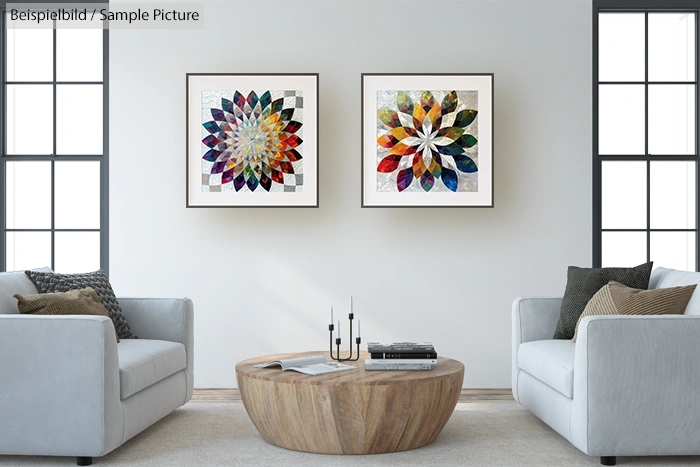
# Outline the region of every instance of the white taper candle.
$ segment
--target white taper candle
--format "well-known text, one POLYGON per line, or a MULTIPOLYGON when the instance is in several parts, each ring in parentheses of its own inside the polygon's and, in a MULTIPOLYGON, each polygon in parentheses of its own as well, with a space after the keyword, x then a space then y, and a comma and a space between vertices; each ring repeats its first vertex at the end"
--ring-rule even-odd
POLYGON ((360 330, 360 321, 358 318, 357 325, 357 337, 359 338, 361 337, 360 330))
POLYGON ((336 337, 338 339, 340 339, 340 320, 337 320, 336 337))
POLYGON ((333 323, 333 308, 331 305, 330 310, 329 324, 332 325, 333 323))

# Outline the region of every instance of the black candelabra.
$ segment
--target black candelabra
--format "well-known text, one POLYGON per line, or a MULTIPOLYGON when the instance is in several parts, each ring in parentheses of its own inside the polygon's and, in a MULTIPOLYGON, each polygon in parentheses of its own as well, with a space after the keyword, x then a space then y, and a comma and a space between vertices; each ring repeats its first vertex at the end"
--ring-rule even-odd
POLYGON ((350 339, 349 354, 348 358, 340 358, 340 351, 341 340, 340 335, 340 320, 338 320, 338 329, 335 340, 336 348, 336 355, 333 354, 333 332, 335 328, 331 317, 331 323, 329 324, 330 342, 330 356, 333 360, 340 361, 358 361, 360 354, 360 349, 361 337, 359 337, 359 319, 358 322, 358 336, 355 340, 357 347, 357 355, 353 359, 352 338, 352 322, 355 315, 350 311, 349 316, 350 339))

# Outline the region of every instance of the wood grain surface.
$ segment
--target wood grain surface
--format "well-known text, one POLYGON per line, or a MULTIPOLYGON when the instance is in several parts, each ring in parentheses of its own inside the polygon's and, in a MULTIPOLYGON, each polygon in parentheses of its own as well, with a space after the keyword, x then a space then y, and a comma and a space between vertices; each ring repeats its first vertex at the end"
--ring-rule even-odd
POLYGON ((430 371, 364 371, 364 359, 370 355, 363 351, 358 362, 346 362, 359 368, 355 370, 318 376, 303 375, 297 372, 254 368, 255 364, 276 360, 328 354, 326 352, 306 352, 306 353, 273 355, 242 361, 235 367, 241 398, 251 419, 261 434, 268 442, 284 448, 300 451, 335 454, 365 454, 394 452, 417 448, 431 443, 445 426, 457 403, 463 382, 464 368, 460 362, 442 357, 438 357, 438 364, 430 371))
MULTIPOLYGON (((515 403, 511 389, 495 388, 462 388, 458 403, 515 403)), ((239 388, 195 388, 193 392, 192 403, 242 403, 239 388)))

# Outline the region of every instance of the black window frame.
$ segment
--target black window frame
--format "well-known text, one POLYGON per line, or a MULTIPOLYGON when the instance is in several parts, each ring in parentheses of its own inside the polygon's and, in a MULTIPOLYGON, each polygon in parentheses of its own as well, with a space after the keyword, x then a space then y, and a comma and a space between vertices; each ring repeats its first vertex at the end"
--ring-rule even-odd
MULTIPOLYGON (((6 18, 7 4, 12 2, 2 1, 0 5, 0 171, 0 195, 3 199, 0 203, 0 271, 7 271, 7 232, 51 232, 51 268, 55 269, 55 232, 100 232, 100 250, 99 254, 100 268, 105 274, 109 275, 109 29, 103 29, 103 72, 102 81, 57 81, 56 70, 56 28, 53 29, 53 76, 51 81, 31 82, 7 81, 6 18), (6 138, 7 122, 6 91, 8 84, 53 84, 53 155, 7 155, 6 138), (101 155, 56 155, 56 91, 57 85, 103 85, 103 146, 101 155), (55 194, 54 173, 56 161, 100 161, 100 229, 55 229, 55 194), (6 220, 6 164, 10 161, 51 161, 51 229, 7 229, 6 220)), ((59 0, 43 0, 42 3, 66 3, 59 0)), ((71 3, 91 3, 91 0, 71 0, 71 3)))
POLYGON ((602 267, 602 232, 646 232, 646 260, 651 261, 651 232, 695 232, 695 270, 700 271, 700 139, 700 5, 697 0, 592 0, 592 22, 592 67, 593 143, 592 148, 593 176, 592 263, 593 267, 602 267), (695 155, 649 155, 648 146, 649 139, 648 118, 648 93, 650 84, 690 84, 695 86, 695 155), (599 140, 599 97, 598 90, 600 84, 643 84, 645 88, 645 155, 600 155, 598 146, 599 140), (648 78, 648 14, 665 12, 682 13, 695 13, 695 80, 688 82, 650 82, 648 78), (645 13, 645 78, 643 82, 613 83, 600 81, 598 72, 599 49, 598 51, 599 13, 645 13), (652 229, 650 208, 651 202, 650 186, 652 161, 695 161, 695 229, 652 229), (646 178, 646 229, 602 229, 602 165, 603 161, 645 161, 647 173, 646 178))

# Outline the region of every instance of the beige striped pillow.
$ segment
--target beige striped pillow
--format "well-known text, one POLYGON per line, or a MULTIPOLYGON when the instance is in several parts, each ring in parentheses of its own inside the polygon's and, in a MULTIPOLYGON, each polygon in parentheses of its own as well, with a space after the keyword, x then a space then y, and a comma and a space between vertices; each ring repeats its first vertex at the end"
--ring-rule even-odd
POLYGON ((590 300, 586 306, 577 323, 575 333, 571 341, 576 342, 579 326, 583 318, 587 316, 608 315, 646 315, 683 314, 689 301, 693 294, 697 284, 659 289, 642 290, 628 287, 615 281, 610 281, 597 292, 590 300))

